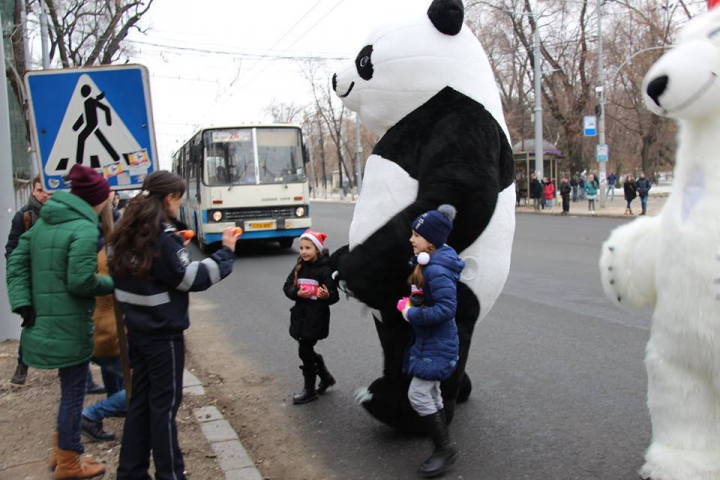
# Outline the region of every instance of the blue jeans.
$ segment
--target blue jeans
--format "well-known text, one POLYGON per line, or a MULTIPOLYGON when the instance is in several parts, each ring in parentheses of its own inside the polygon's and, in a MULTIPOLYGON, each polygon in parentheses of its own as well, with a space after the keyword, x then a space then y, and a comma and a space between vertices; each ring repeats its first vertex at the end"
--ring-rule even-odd
POLYGON ((612 200, 614 201, 614 185, 608 185, 606 193, 606 198, 612 196, 612 200))
POLYGON ((575 185, 573 186, 572 187, 572 201, 575 202, 578 200, 578 187, 579 186, 575 185))
POLYGON ((127 402, 126 391, 123 389, 104 399, 84 409, 82 413, 83 416, 93 421, 97 422, 111 416, 115 416, 126 412, 127 402))
POLYGON ((108 398, 112 396, 119 391, 124 389, 123 374, 121 359, 119 357, 101 358, 94 357, 91 361, 101 367, 101 374, 108 398))
POLYGON ((640 195, 641 203, 642 213, 646 213, 647 207, 648 194, 644 195, 640 195))
POLYGON ((57 419, 58 446, 61 450, 72 451, 82 454, 84 450, 81 440, 81 418, 86 389, 86 382, 88 371, 88 361, 78 365, 59 369, 59 373, 61 388, 61 399, 57 419))

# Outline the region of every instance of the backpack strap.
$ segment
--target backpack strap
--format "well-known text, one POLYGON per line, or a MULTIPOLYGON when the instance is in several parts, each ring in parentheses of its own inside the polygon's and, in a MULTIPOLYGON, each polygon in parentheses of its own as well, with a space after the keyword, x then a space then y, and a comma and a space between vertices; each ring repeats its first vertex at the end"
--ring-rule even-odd
POLYGON ((25 211, 23 214, 23 219, 24 231, 26 232, 32 227, 31 220, 31 215, 30 211, 25 211))

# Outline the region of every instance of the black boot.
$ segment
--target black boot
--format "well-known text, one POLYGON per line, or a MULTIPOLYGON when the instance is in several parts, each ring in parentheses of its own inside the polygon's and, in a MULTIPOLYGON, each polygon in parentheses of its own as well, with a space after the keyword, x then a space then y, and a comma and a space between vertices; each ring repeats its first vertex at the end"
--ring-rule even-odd
POLYGON ((427 424, 434 447, 433 454, 420 466, 419 473, 423 476, 428 478, 443 475, 454 462, 456 457, 456 453, 450 441, 445 413, 441 410, 433 414, 425 417, 421 417, 427 424))
POLYGON ((14 384, 22 385, 26 382, 28 369, 28 366, 23 364, 18 364, 14 375, 10 381, 14 384))
POLYGON ((85 436, 94 441, 110 441, 115 440, 116 436, 113 432, 107 432, 103 430, 103 421, 94 421, 82 415, 81 426, 81 433, 85 436))
POLYGON ((300 369, 303 370, 304 384, 304 389, 300 392, 293 395, 293 404, 303 404, 319 399, 315 388, 316 374, 316 369, 308 367, 300 366, 300 369))
POLYGON ((317 373, 320 379, 317 390, 317 393, 321 395, 330 387, 336 384, 336 380, 330 373, 327 368, 323 358, 320 354, 316 354, 315 357, 317 368, 317 373))

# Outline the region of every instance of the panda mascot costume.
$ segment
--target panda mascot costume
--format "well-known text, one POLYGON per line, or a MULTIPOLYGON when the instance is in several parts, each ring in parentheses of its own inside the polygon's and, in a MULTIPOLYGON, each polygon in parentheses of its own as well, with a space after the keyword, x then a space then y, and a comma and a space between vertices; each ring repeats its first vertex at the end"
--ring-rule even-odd
POLYGON ((720 6, 712 5, 709 12, 694 18, 683 27, 676 46, 657 61, 647 73, 643 85, 644 102, 653 113, 678 120, 679 132, 672 193, 657 216, 640 218, 613 231, 603 246, 600 261, 602 284, 607 295, 621 307, 653 309, 651 330, 645 354, 648 383, 647 401, 652 425, 652 441, 645 455, 645 463, 640 471, 641 478, 656 480, 720 480, 720 214, 720 166, 718 162, 720 121, 720 6))
POLYGON ((434 0, 425 13, 374 29, 354 60, 333 76, 333 89, 349 109, 358 112, 364 126, 380 138, 366 164, 362 192, 358 199, 349 232, 349 245, 336 251, 332 259, 339 286, 371 309, 384 356, 383 375, 358 394, 360 402, 375 418, 402 431, 423 431, 407 397, 410 379, 402 370, 404 352, 410 341, 410 328, 396 308, 399 299, 409 295, 408 277, 412 269, 411 224, 416 217, 443 204, 453 205, 457 212, 447 244, 456 250, 466 265, 458 285, 456 319, 461 347, 455 373, 441 385, 447 419, 451 421, 456 403, 467 400, 472 387, 465 370, 475 323, 488 313, 500 293, 508 275, 515 222, 514 164, 498 91, 485 51, 464 23, 464 6, 460 0, 434 0))

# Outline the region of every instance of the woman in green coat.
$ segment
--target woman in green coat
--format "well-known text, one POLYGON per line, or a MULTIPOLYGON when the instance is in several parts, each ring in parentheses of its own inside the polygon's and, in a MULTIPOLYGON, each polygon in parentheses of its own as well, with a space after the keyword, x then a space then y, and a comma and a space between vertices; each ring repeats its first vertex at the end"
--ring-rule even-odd
POLYGON ((11 309, 23 317, 21 343, 25 361, 30 366, 41 369, 59 369, 61 388, 61 398, 57 421, 56 443, 51 465, 55 464, 55 479, 90 478, 104 473, 104 465, 83 460, 79 457, 84 451, 80 438, 80 426, 89 361, 93 354, 93 325, 94 297, 113 293, 113 280, 108 276, 96 276, 97 266, 98 214, 109 199, 110 190, 107 181, 93 169, 76 165, 70 170, 71 192, 58 191, 46 202, 38 222, 20 238, 19 244, 7 262, 7 282, 11 309))

